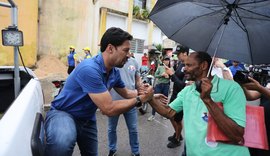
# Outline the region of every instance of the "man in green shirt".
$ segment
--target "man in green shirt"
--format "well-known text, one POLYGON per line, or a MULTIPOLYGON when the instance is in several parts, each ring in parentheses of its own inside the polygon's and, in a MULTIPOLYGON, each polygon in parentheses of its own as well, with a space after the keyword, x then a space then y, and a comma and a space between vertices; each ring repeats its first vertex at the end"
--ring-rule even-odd
POLYGON ((190 54, 185 64, 185 79, 192 81, 201 81, 201 93, 197 91, 195 83, 186 87, 180 92, 175 100, 168 105, 163 105, 156 99, 151 100, 150 103, 157 112, 168 118, 173 118, 177 112, 184 111, 184 122, 186 150, 188 156, 248 156, 250 155, 247 147, 237 145, 233 145, 243 141, 244 129, 246 121, 246 117, 245 108, 246 102, 244 93, 240 86, 236 82, 228 80, 221 79, 215 76, 206 77, 211 63, 211 56, 204 52, 195 52, 190 54), (218 142, 208 142, 206 139, 207 127, 208 121, 207 114, 210 114, 216 122, 218 126, 224 133, 234 144, 226 144, 218 142), (217 106, 215 102, 223 102, 224 111, 217 106))

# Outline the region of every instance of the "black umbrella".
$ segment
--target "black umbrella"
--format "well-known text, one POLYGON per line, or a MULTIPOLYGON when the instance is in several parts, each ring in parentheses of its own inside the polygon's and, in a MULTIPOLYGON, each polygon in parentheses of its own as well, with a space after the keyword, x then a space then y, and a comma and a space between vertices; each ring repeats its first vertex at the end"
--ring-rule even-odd
POLYGON ((171 39, 175 41, 191 48, 197 51, 205 51, 214 56, 217 51, 217 56, 232 60, 236 60, 247 63, 254 64, 270 63, 270 0, 158 0, 150 14, 150 18, 162 31, 166 35, 171 39))

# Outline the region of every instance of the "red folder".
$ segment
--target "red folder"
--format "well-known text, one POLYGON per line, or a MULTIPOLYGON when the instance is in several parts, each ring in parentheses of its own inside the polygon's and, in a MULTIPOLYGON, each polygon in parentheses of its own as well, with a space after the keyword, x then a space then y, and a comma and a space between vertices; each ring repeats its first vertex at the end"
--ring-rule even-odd
MULTIPOLYGON (((260 106, 248 105, 246 105, 246 124, 244 136, 244 143, 241 145, 245 146, 255 148, 268 150, 269 149, 266 130, 264 114, 264 108, 260 106)), ((208 120, 207 141, 220 142, 230 142, 230 139, 219 129, 211 115, 209 114, 208 120)), ((222 108, 223 110, 223 107, 221 103, 216 103, 222 108)))

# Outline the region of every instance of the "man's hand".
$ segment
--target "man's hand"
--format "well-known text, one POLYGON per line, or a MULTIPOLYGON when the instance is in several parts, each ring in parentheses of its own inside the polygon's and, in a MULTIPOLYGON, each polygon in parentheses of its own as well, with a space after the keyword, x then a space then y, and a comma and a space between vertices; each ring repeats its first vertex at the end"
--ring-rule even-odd
POLYGON ((144 90, 143 94, 140 94, 141 101, 143 102, 143 103, 148 101, 152 99, 154 94, 154 90, 153 87, 148 84, 144 84, 144 90))
POLYGON ((166 78, 168 78, 170 76, 165 72, 160 75, 166 78))
POLYGON ((259 82, 254 79, 250 77, 248 77, 248 78, 251 82, 243 84, 242 83, 242 87, 246 88, 248 90, 254 90, 258 91, 260 88, 261 87, 262 87, 259 82))
POLYGON ((163 104, 166 105, 167 105, 168 101, 168 99, 165 95, 161 94, 154 94, 154 96, 152 100, 159 101, 163 104))
POLYGON ((211 100, 211 96, 210 95, 212 87, 212 85, 211 81, 207 78, 203 78, 202 80, 201 78, 201 92, 200 96, 201 98, 204 102, 207 101, 211 100))
POLYGON ((172 75, 174 74, 174 71, 170 68, 166 66, 164 66, 165 68, 166 73, 171 76, 172 75))
POLYGON ((215 58, 214 62, 214 66, 217 68, 219 68, 224 69, 222 68, 226 67, 222 61, 218 58, 215 58))
POLYGON ((149 85, 150 84, 143 84, 143 83, 139 85, 137 89, 138 95, 142 95, 145 94, 146 90, 149 85))

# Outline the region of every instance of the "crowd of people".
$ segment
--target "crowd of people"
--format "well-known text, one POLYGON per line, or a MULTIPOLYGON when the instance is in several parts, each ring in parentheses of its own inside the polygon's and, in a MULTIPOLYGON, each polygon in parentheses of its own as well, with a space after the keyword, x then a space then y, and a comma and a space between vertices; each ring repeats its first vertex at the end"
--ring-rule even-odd
MULTIPOLYGON (((69 46, 69 53, 67 57, 67 61, 68 67, 67 73, 70 74, 74 69, 82 60, 78 55, 75 50, 75 47, 73 46, 69 46)), ((92 57, 92 55, 89 47, 86 47, 81 50, 83 50, 85 54, 84 59, 87 59, 92 57)))
POLYGON ((147 102, 152 106, 152 114, 147 121, 154 121, 156 112, 170 121, 174 129, 173 135, 168 137, 167 148, 175 148, 184 143, 185 149, 182 155, 193 156, 204 156, 208 155, 225 156, 263 156, 270 155, 270 151, 239 146, 239 143, 244 142, 244 134, 246 123, 246 106, 247 100, 261 99, 261 105, 265 110, 265 121, 269 144, 270 128, 269 118, 270 108, 270 90, 262 85, 254 79, 249 77, 249 83, 240 84, 232 80, 237 71, 245 70, 240 66, 238 61, 233 61, 230 67, 217 58, 213 58, 206 52, 195 52, 189 53, 189 48, 178 45, 173 53, 179 60, 171 66, 171 57, 165 54, 157 59, 154 67, 146 52, 142 57, 140 66, 130 52, 132 35, 119 28, 112 28, 107 30, 101 39, 100 46, 101 53, 92 57, 89 47, 84 48, 86 58, 78 64, 74 46, 70 46, 70 52, 68 56, 68 71, 69 75, 61 92, 53 101, 50 111, 46 115, 45 124, 46 140, 45 155, 71 156, 75 145, 77 143, 82 155, 95 156, 98 152, 97 144, 98 140, 95 111, 99 109, 103 114, 108 116, 108 156, 114 156, 117 152, 117 135, 116 131, 118 123, 119 115, 123 114, 129 131, 129 141, 132 156, 140 156, 140 151, 137 126, 137 116, 136 107, 140 107, 142 103, 147 102), (230 139, 229 143, 219 142, 210 142, 206 139, 209 114, 214 119, 218 127, 230 139), (143 84, 140 78, 140 72, 151 71, 156 80, 154 85, 143 84), (172 93, 169 97, 170 83, 173 83, 172 93), (218 107, 217 102, 222 102, 223 108, 218 107), (211 69, 211 75, 207 74, 211 69))

